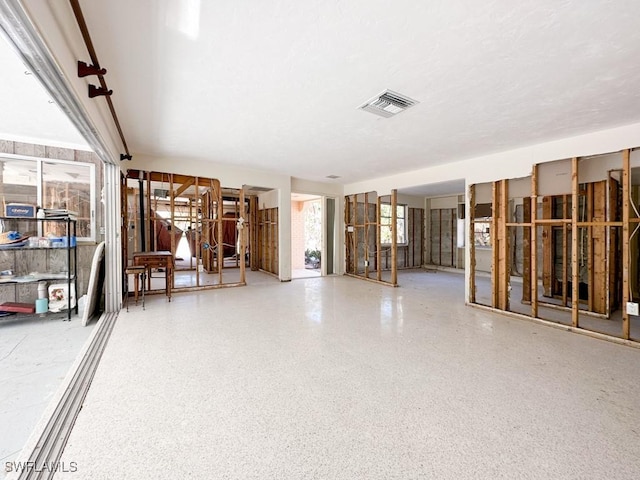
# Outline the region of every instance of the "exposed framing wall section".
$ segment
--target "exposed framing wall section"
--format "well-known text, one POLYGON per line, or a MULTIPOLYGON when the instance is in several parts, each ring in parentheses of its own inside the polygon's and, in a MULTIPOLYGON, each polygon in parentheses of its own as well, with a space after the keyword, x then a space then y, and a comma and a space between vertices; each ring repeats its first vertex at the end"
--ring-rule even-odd
MULTIPOLYGON (((543 295, 558 298, 555 304, 544 302, 545 307, 563 308, 570 312, 570 326, 577 329, 588 328, 581 324, 582 315, 598 315, 608 319, 620 305, 625 306, 632 292, 639 288, 637 275, 630 278, 631 265, 630 236, 639 221, 635 214, 631 188, 631 151, 626 149, 616 154, 607 154, 604 159, 598 157, 572 158, 566 162, 555 165, 545 164, 545 179, 554 168, 566 171, 570 164, 569 175, 563 186, 555 186, 541 183, 540 165, 535 165, 532 169, 530 195, 522 200, 523 212, 522 219, 514 222, 509 220, 509 180, 505 179, 493 182, 491 306, 498 310, 510 311, 511 271, 509 263, 513 255, 509 253, 510 227, 524 229, 523 255, 524 259, 522 303, 531 303, 530 316, 539 318, 541 304, 538 289, 539 281, 544 287, 543 295), (563 265, 562 272, 553 273, 554 265, 563 265), (561 285, 561 291, 553 287, 555 281, 561 285), (539 259, 541 239, 543 259, 539 259), (559 253, 553 253, 554 248, 560 249, 559 253)), ((468 287, 470 301, 475 304, 475 270, 476 250, 471 241, 470 255, 471 275, 468 287)), ((619 314, 622 318, 620 338, 631 339, 630 319, 624 307, 619 314)), ((476 186, 471 184, 468 195, 471 211, 475 208, 476 186)), ((640 166, 640 157, 636 154, 634 163, 640 166)), ((473 219, 470 223, 473 231, 473 219)))
POLYGON ((177 240, 175 231, 179 222, 188 223, 187 238, 190 244, 191 255, 195 258, 195 264, 189 259, 190 264, 195 276, 195 285, 176 287, 176 274, 179 270, 174 271, 172 290, 196 290, 246 285, 245 270, 246 266, 245 255, 236 251, 236 245, 240 244, 240 252, 246 252, 246 229, 253 225, 247 218, 244 190, 225 195, 218 179, 162 172, 129 169, 127 177, 137 182, 137 186, 129 188, 125 183, 127 204, 123 211, 123 218, 128 231, 134 226, 135 237, 132 245, 128 245, 130 235, 123 236, 124 250, 130 254, 143 247, 140 240, 144 231, 144 251, 169 250, 175 257, 177 250, 177 240), (239 280, 224 277, 224 271, 235 267, 239 268, 239 280), (164 224, 169 233, 169 243, 160 243, 159 230, 164 224), (187 200, 186 214, 177 214, 176 199, 187 200), (224 201, 228 197, 235 201, 230 211, 225 213, 224 201), (159 206, 169 209, 169 219, 159 215, 159 206), (225 265, 225 256, 233 255, 235 265, 225 265), (155 190, 167 191, 160 200, 155 190), (231 232, 230 240, 225 241, 226 230, 231 232), (141 203, 145 208, 140 212, 141 203), (227 246, 230 254, 226 255, 227 246))
MULTIPOLYGON (((395 188, 389 196, 379 197, 376 192, 368 192, 345 196, 345 257, 346 261, 345 274, 351 276, 390 285, 397 286, 398 255, 398 248, 396 231, 398 198, 395 188), (383 204, 389 204, 391 212, 391 245, 386 245, 382 243, 381 231, 383 226, 381 212, 383 204), (390 277, 386 278, 383 272, 390 272, 390 277)), ((414 222, 413 232, 423 236, 423 226, 416 231, 414 222)), ((409 260, 410 255, 407 250, 407 261, 416 261, 415 256, 409 260)), ((422 245, 417 248, 422 252, 422 245)))

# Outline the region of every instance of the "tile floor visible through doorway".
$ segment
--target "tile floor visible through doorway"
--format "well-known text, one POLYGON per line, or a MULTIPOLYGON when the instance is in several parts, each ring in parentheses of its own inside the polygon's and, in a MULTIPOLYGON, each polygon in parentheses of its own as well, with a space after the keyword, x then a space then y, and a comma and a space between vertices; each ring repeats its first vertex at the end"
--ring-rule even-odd
POLYGON ((339 276, 285 282, 267 281, 239 288, 176 294, 171 304, 159 295, 148 298, 147 311, 121 312, 61 461, 77 463, 77 473, 58 473, 54 479, 212 479, 288 479, 531 478, 640 479, 640 384, 637 380, 640 350, 463 305, 464 276, 456 274, 413 271, 400 274, 400 288, 339 276))
POLYGON ((65 314, 49 314, 43 317, 33 315, 25 318, 9 317, 0 319, 0 479, 5 478, 5 462, 10 462, 16 459, 75 360, 94 328, 95 322, 86 327, 81 326, 81 315, 73 315, 71 321, 62 321, 62 317, 67 318, 65 314))

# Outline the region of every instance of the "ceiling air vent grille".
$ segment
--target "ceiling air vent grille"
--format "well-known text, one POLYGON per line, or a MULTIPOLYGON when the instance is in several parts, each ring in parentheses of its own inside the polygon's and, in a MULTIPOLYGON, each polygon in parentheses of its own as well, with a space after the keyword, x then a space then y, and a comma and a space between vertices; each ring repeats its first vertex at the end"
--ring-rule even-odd
POLYGON ((383 117, 388 118, 394 116, 419 103, 419 102, 396 92, 389 90, 385 90, 359 107, 359 109, 370 112, 383 117))

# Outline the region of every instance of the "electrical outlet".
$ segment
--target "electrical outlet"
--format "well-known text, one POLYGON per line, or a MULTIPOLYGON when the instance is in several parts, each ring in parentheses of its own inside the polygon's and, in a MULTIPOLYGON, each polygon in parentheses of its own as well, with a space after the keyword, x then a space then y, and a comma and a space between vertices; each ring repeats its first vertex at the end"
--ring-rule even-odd
POLYGON ((365 267, 368 267, 369 265, 369 261, 367 260, 366 259, 364 263, 365 267))
POLYGON ((627 309, 626 307, 627 314, 632 315, 638 316, 639 314, 639 304, 635 302, 627 302, 627 309))

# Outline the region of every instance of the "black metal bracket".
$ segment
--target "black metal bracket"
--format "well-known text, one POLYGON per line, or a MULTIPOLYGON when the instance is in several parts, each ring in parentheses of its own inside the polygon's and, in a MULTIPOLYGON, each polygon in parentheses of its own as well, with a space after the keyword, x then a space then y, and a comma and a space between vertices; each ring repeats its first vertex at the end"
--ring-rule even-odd
POLYGON ((113 92, 113 90, 106 90, 106 88, 101 87, 97 87, 93 84, 89 84, 88 87, 88 94, 89 98, 93 98, 97 96, 111 96, 113 92))
POLYGON ((78 77, 83 77, 91 75, 105 75, 108 71, 95 65, 89 65, 85 62, 81 61, 78 61, 78 77))
POLYGON ((120 161, 127 160, 131 161, 132 159, 132 155, 130 154, 120 154, 120 161))

